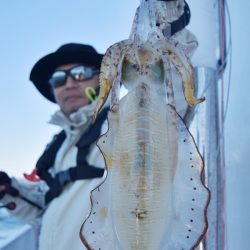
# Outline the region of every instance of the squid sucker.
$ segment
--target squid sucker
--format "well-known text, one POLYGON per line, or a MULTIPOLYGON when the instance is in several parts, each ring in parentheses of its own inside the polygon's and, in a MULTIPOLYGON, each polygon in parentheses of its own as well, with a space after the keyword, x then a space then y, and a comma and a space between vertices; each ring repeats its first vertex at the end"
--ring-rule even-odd
MULTIPOLYGON (((82 225, 80 236, 87 250, 188 250, 196 248, 204 236, 208 226, 206 213, 210 195, 208 190, 202 182, 203 161, 193 138, 179 113, 175 98, 176 93, 173 87, 178 81, 180 86, 184 84, 186 75, 192 76, 192 69, 187 58, 182 57, 183 52, 167 44, 172 42, 159 40, 150 32, 146 41, 130 39, 123 41, 112 46, 107 50, 103 60, 100 79, 101 89, 95 115, 96 117, 111 91, 111 103, 108 118, 109 127, 107 132, 99 138, 97 144, 104 156, 107 172, 105 180, 95 189, 91 193, 91 212, 82 225), (119 98, 120 84, 124 85, 128 93, 123 97, 119 98), (167 50, 172 53, 162 53, 167 50), (178 62, 177 68, 173 66, 178 62), (174 58, 169 55, 174 54, 174 58)), ((192 103, 198 103, 200 99, 195 99, 192 92, 189 100, 197 100, 192 103)), ((155 0, 150 0, 145 4, 152 4, 155 0)), ((183 100, 188 101, 183 93, 183 100)), ((160 4, 167 4, 162 0, 160 4)))

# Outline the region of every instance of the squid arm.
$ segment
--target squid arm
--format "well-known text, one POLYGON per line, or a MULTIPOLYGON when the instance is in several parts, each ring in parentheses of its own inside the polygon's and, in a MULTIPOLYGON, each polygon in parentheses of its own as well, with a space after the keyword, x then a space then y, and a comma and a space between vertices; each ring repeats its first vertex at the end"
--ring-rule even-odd
POLYGON ((206 99, 203 97, 199 98, 195 98, 194 95, 194 85, 193 68, 190 62, 183 56, 182 57, 178 55, 174 52, 169 50, 165 52, 170 58, 174 66, 181 76, 182 80, 182 85, 185 98, 189 106, 191 106, 191 107, 204 101, 206 99), (183 60, 184 58, 184 63, 182 62, 183 60))
MULTIPOLYGON (((158 39, 160 39, 163 53, 163 57, 169 57, 173 65, 182 78, 182 86, 184 94, 184 96, 189 106, 191 106, 191 107, 204 101, 206 99, 203 97, 199 98, 195 98, 194 95, 194 85, 193 68, 191 62, 187 57, 184 52, 183 50, 178 43, 173 40, 169 39, 167 39, 163 36, 162 32, 159 31, 159 29, 155 28, 151 35, 156 34, 157 34, 158 39)), ((165 60, 163 59, 163 61, 167 61, 165 60)))
POLYGON ((129 40, 125 40, 115 44, 108 48, 103 58, 100 74, 100 92, 98 98, 96 107, 94 113, 94 120, 95 120, 102 107, 106 101, 114 82, 119 72, 118 71, 118 66, 121 60, 124 53, 124 49, 129 40))

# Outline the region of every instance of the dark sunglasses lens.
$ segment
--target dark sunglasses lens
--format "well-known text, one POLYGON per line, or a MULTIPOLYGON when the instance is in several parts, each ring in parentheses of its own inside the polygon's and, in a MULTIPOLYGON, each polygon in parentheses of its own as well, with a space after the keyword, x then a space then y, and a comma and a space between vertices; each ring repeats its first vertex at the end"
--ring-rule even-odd
POLYGON ((83 81, 89 79, 93 77, 93 70, 91 68, 82 66, 78 66, 73 68, 70 70, 70 73, 74 80, 79 81, 83 81))
POLYGON ((64 85, 66 78, 66 73, 62 71, 57 71, 55 72, 54 72, 49 81, 49 82, 53 88, 56 88, 61 86, 64 85))

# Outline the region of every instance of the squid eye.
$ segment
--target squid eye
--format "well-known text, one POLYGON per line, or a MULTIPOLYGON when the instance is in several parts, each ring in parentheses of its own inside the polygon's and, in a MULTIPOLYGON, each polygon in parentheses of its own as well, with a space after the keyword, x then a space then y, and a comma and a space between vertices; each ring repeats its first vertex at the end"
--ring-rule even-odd
POLYGON ((129 81, 134 78, 134 74, 139 70, 139 66, 136 64, 134 64, 129 61, 125 59, 123 63, 122 70, 122 80, 127 81, 129 81))
POLYGON ((152 73, 153 73, 156 78, 162 81, 163 81, 164 77, 164 68, 163 63, 161 60, 159 61, 155 64, 151 66, 152 73))

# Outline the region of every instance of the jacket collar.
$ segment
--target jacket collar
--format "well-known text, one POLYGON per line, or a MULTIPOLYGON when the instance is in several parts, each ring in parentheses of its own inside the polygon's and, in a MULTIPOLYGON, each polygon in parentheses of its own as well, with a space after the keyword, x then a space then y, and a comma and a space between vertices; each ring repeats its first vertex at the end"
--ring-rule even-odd
POLYGON ((67 131, 71 131, 77 129, 81 129, 84 127, 88 127, 88 125, 92 122, 92 118, 96 104, 96 101, 88 105, 82 107, 75 112, 73 113, 68 117, 60 110, 56 111, 51 117, 49 121, 50 124, 53 124, 59 126, 65 130, 67 131))

